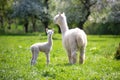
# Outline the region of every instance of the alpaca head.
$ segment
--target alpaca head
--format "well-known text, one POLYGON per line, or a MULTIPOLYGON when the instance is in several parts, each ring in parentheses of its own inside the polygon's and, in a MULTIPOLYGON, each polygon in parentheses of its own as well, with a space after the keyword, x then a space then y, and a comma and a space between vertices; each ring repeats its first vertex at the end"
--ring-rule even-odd
POLYGON ((61 15, 61 13, 57 14, 54 18, 54 23, 59 25, 66 21, 66 17, 64 11, 61 15))
POLYGON ((53 30, 47 29, 46 28, 47 35, 50 36, 54 33, 54 30, 52 29, 53 30))

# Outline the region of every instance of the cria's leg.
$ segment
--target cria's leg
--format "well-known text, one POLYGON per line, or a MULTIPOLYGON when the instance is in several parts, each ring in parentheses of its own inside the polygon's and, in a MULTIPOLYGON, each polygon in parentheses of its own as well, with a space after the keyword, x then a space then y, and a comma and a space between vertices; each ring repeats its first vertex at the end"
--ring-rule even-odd
POLYGON ((50 53, 49 52, 44 54, 46 54, 46 58, 47 66, 49 64, 50 60, 50 53))
POLYGON ((80 56, 79 63, 83 64, 85 59, 85 48, 83 46, 80 50, 80 56))
POLYGON ((35 64, 34 57, 35 59, 34 53, 35 55, 33 47, 31 50, 32 54, 31 65, 35 64))
POLYGON ((34 65, 36 62, 37 57, 39 52, 39 50, 35 49, 33 49, 32 52, 32 56, 31 65, 34 65))

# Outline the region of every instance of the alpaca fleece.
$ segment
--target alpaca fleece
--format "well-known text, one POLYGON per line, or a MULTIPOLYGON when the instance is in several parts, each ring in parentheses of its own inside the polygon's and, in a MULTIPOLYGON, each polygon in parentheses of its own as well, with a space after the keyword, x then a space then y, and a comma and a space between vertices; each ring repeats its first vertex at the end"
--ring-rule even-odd
POLYGON ((83 65, 85 58, 85 49, 87 45, 87 37, 84 31, 78 28, 70 29, 68 27, 66 17, 64 13, 60 14, 62 13, 57 14, 54 18, 55 25, 56 24, 58 24, 61 30, 62 34, 62 39, 63 45, 65 48, 68 54, 69 63, 72 64, 76 63, 76 59, 77 57, 76 52, 79 51, 80 51, 80 57, 79 55, 80 60, 79 58, 79 63, 82 63, 83 65))
POLYGON ((36 60, 38 56, 39 52, 44 52, 46 56, 47 61, 46 59, 47 65, 48 65, 50 61, 50 52, 52 48, 52 35, 54 32, 55 31, 51 30, 46 29, 46 30, 48 37, 48 41, 46 42, 40 43, 36 43, 31 46, 32 57, 31 61, 31 65, 34 65, 36 62, 36 60))

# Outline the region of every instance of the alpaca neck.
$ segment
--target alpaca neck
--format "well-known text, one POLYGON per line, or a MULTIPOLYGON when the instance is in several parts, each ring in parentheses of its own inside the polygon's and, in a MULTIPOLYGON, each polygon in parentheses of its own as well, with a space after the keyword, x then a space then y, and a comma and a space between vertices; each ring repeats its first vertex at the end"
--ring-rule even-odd
POLYGON ((59 25, 63 36, 65 33, 68 29, 67 21, 65 20, 60 24, 59 25))
POLYGON ((48 44, 52 45, 52 35, 48 35, 48 44))

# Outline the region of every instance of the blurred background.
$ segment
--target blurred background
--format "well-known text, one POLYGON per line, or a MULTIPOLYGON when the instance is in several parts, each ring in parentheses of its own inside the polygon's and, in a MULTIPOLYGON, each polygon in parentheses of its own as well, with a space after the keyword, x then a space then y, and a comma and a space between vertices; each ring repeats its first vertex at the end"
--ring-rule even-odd
POLYGON ((120 0, 0 0, 0 34, 25 34, 30 33, 45 32, 45 28, 54 28, 56 32, 60 33, 60 30, 58 26, 53 23, 53 20, 54 16, 60 12, 65 12, 67 19, 67 23, 68 21, 69 28, 73 28, 77 27, 81 29, 84 29, 87 34, 94 34, 101 35, 105 34, 112 35, 120 35, 120 0))

